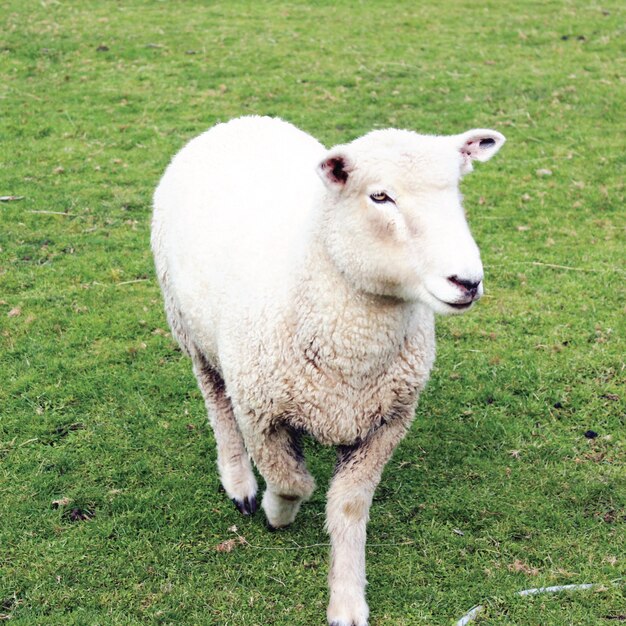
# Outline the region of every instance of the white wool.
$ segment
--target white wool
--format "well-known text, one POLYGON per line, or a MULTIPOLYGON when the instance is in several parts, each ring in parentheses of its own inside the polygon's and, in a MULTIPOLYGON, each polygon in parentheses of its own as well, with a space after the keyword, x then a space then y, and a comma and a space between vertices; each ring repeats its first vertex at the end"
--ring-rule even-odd
POLYGON ((256 482, 247 456, 251 457, 267 483, 262 505, 271 526, 291 524, 302 502, 309 498, 315 486, 299 450, 298 434, 305 431, 323 443, 340 446, 340 460, 328 494, 327 523, 332 545, 328 618, 330 624, 366 624, 364 549, 369 506, 384 465, 412 422, 419 392, 426 383, 434 358, 434 312, 451 313, 469 308, 481 296, 483 272, 478 249, 467 226, 458 189, 460 177, 472 169, 472 161, 489 159, 505 141, 499 132, 481 129, 449 137, 426 136, 396 129, 380 130, 328 151, 318 141, 282 120, 248 116, 218 125, 188 143, 169 165, 155 193, 152 244, 171 331, 191 357, 216 436, 219 468, 225 490, 245 515, 256 510, 256 482))
POLYGON ((259 124, 260 118, 249 117, 236 120, 227 125, 219 125, 191 141, 173 160, 155 194, 155 222, 162 234, 163 250, 158 253, 167 258, 169 279, 177 294, 197 343, 208 348, 215 343, 223 311, 236 316, 244 310, 251 314, 284 297, 287 284, 292 278, 293 267, 304 246, 313 198, 321 186, 319 179, 306 175, 307 165, 312 172, 325 151, 320 144, 303 133, 283 133, 277 146, 276 127, 259 124), (282 191, 286 183, 299 191, 297 200, 282 191), (280 174, 279 181, 270 172, 280 174), (228 155, 238 155, 234 161, 228 155))

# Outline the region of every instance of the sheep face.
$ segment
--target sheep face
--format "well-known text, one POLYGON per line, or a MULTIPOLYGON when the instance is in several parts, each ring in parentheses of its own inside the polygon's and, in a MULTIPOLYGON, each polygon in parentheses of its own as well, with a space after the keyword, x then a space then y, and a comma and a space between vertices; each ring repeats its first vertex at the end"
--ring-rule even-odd
POLYGON ((369 293, 424 303, 440 314, 466 311, 483 293, 483 270, 478 248, 471 234, 466 220, 459 188, 460 177, 471 170, 475 160, 484 161, 492 157, 506 140, 494 130, 473 130, 461 135, 442 137, 419 135, 409 131, 384 130, 372 132, 350 144, 334 147, 319 165, 319 174, 327 186, 322 231, 328 253, 340 272, 355 288, 369 293))

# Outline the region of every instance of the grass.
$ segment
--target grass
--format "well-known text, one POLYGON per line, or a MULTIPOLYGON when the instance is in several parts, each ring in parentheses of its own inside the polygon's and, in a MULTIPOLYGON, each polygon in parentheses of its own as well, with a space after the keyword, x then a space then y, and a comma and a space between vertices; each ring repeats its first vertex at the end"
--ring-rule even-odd
POLYGON ((189 366, 168 336, 149 251, 150 196, 169 158, 185 141, 217 121, 248 113, 279 114, 331 145, 378 127, 397 126, 433 133, 457 133, 473 127, 496 127, 509 137, 503 152, 463 182, 466 205, 487 270, 487 296, 471 314, 438 322, 438 361, 411 433, 389 464, 375 498, 369 530, 368 569, 372 626, 451 624, 477 602, 487 606, 477 624, 611 624, 625 617, 626 532, 625 246, 623 121, 625 12, 619 1, 470 2, 209 2, 4 0, 0 9, 0 195, 24 198, 0 203, 0 615, 15 624, 126 624, 305 625, 322 623, 326 604, 327 539, 323 530, 324 493, 332 470, 333 453, 310 442, 307 456, 320 488, 289 531, 268 535, 261 515, 242 519, 218 489, 213 440, 189 366), (601 582, 593 591, 518 599, 513 592, 531 586, 601 582))

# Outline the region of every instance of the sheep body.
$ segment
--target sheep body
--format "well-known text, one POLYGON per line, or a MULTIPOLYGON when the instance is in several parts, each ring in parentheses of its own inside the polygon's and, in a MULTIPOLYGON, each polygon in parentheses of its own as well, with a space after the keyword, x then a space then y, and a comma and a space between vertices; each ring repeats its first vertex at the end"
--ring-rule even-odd
POLYGON ((227 311, 236 331, 240 313, 255 317, 268 308, 280 309, 293 276, 291 256, 297 257, 298 239, 307 231, 303 226, 310 212, 314 193, 321 182, 305 174, 314 167, 325 151, 319 142, 283 122, 263 124, 261 118, 247 117, 216 126, 188 143, 174 158, 154 195, 153 245, 160 280, 164 277, 180 311, 185 311, 186 324, 193 338, 212 359, 217 358, 217 341, 223 326, 220 311, 227 311), (284 190, 284 183, 301 192, 295 201, 284 190), (266 169, 279 170, 285 178, 281 182, 266 173, 266 169), (283 126, 297 132, 275 132, 287 130, 283 126))
POLYGON ((385 464, 411 424, 420 390, 425 386, 434 358, 434 313, 466 310, 482 294, 482 265, 459 202, 458 181, 475 160, 488 160, 505 141, 498 132, 478 130, 452 137, 434 137, 396 130, 377 131, 328 152, 319 142, 283 120, 248 116, 214 127, 185 146, 168 167, 154 195, 152 246, 169 324, 181 347, 190 355, 216 437, 219 469, 224 488, 244 515, 255 512, 257 483, 249 461, 251 457, 267 484, 262 504, 271 527, 292 523, 302 502, 311 497, 315 484, 304 463, 299 437, 306 432, 325 444, 338 446, 338 463, 327 497, 327 528, 331 538, 330 602, 327 615, 332 626, 365 626, 369 612, 365 598, 365 530, 373 494, 385 464))
POLYGON ((291 125, 278 119, 245 117, 217 126, 194 139, 173 159, 154 197, 153 242, 159 277, 165 291, 169 317, 181 320, 177 336, 186 351, 199 350, 226 381, 231 400, 246 413, 251 409, 267 420, 285 420, 326 444, 346 445, 364 437, 392 409, 395 401, 410 404, 427 378, 434 356, 433 313, 424 306, 408 303, 399 308, 396 302, 357 294, 342 281, 314 240, 316 217, 314 210, 323 198, 324 186, 314 170, 326 151, 319 142, 291 125))

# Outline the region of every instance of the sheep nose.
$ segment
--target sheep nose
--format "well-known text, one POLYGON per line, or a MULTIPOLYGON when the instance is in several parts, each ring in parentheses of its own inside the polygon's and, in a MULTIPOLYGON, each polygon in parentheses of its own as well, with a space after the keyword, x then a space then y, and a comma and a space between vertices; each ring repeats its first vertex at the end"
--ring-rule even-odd
POLYGON ((463 293, 469 297, 474 298, 482 281, 481 280, 475 281, 474 280, 462 279, 455 275, 448 277, 448 281, 450 282, 460 289, 463 293))

